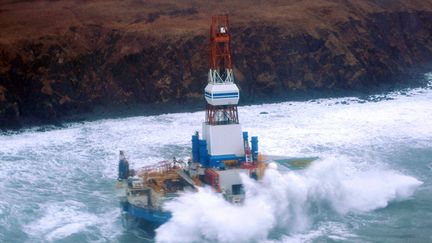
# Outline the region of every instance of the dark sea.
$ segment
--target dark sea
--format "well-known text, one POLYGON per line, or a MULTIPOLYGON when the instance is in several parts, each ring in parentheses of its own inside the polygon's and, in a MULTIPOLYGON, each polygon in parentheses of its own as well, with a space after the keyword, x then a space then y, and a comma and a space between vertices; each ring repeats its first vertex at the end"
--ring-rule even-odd
POLYGON ((125 150, 133 168, 167 159, 188 157, 191 151, 191 135, 201 128, 204 112, 166 114, 102 120, 68 124, 63 128, 36 127, 17 133, 2 133, 0 137, 0 242, 256 242, 432 242, 432 81, 428 87, 397 91, 364 99, 351 97, 258 105, 238 107, 243 130, 259 137, 259 150, 264 154, 299 157, 319 156, 318 160, 304 170, 284 171, 268 170, 262 183, 244 180, 247 196, 245 204, 240 206, 228 204, 218 195, 207 189, 180 197, 165 206, 173 212, 173 218, 153 233, 141 225, 136 225, 122 213, 115 192, 118 151, 125 150))

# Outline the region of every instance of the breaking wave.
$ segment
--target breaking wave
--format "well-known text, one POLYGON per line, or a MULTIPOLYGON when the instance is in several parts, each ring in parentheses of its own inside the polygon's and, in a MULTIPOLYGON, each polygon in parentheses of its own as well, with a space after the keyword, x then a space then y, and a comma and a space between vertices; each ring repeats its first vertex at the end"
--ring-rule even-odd
MULTIPOLYGON (((404 229, 414 242, 430 242, 431 173, 432 141, 432 80, 428 87, 395 92, 366 101, 353 97, 258 105, 239 107, 239 115, 244 129, 259 137, 260 151, 270 154, 297 156, 317 156, 321 158, 306 170, 289 172, 269 171, 261 184, 245 178, 247 201, 245 205, 235 206, 227 203, 220 196, 205 188, 198 193, 181 197, 165 206, 175 214, 172 220, 158 229, 156 239, 161 242, 174 241, 262 241, 266 242, 283 241, 295 242, 339 240, 354 241, 367 241, 379 235, 389 241, 404 229), (414 199, 382 210, 373 211, 396 201, 409 199, 412 194, 414 199), (383 217, 391 221, 386 229, 379 220, 383 217), (416 191, 422 180, 425 184, 416 191), (407 225, 399 224, 408 221, 407 225)), ((198 129, 205 114, 200 112, 121 118, 69 124, 63 129, 42 130, 33 127, 17 134, 0 134, 0 242, 132 242, 150 238, 142 232, 129 231, 122 228, 121 210, 113 188, 116 176, 118 150, 126 150, 134 168, 176 156, 185 159, 190 153, 190 136, 198 129)))
POLYGON ((289 241, 294 239, 304 231, 311 229, 313 222, 317 222, 321 212, 328 208, 339 214, 358 213, 365 212, 385 207, 392 201, 409 199, 417 188, 422 182, 413 177, 389 170, 364 170, 355 166, 345 158, 317 160, 311 167, 303 171, 292 171, 283 173, 275 170, 267 170, 262 183, 258 183, 246 177, 242 177, 246 192, 246 199, 244 205, 233 205, 225 201, 221 195, 215 193, 209 188, 203 188, 197 193, 190 193, 166 204, 166 209, 171 211, 173 215, 171 220, 157 229, 156 242, 163 242, 242 242, 276 240, 289 241), (284 235, 277 236, 273 231, 283 228, 284 235))

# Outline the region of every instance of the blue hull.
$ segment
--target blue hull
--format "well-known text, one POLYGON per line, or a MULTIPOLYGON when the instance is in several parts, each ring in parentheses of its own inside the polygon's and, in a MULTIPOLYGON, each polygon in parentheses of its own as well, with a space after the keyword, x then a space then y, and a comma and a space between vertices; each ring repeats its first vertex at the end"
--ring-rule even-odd
POLYGON ((122 205, 123 210, 127 212, 132 216, 137 219, 144 221, 148 223, 156 225, 160 225, 166 223, 171 217, 171 213, 162 211, 145 208, 139 207, 133 205, 128 202, 123 202, 122 205))

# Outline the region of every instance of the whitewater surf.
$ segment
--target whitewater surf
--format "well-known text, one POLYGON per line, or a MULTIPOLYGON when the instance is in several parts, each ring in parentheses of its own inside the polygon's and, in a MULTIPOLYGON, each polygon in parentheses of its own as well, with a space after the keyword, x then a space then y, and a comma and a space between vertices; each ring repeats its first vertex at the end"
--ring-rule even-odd
POLYGON ((189 136, 196 130, 196 121, 203 117, 203 112, 169 114, 103 120, 68 124, 65 128, 42 131, 38 128, 28 129, 19 133, 5 133, 0 136, 0 233, 0 242, 68 242, 85 241, 100 242, 161 241, 231 242, 248 241, 275 242, 308 241, 396 241, 401 240, 427 242, 432 240, 430 232, 432 212, 432 120, 432 90, 428 87, 385 94, 383 98, 367 101, 352 97, 238 107, 243 125, 248 131, 261 137, 260 148, 270 154, 289 154, 293 156, 319 156, 320 159, 304 170, 283 172, 269 171, 261 185, 245 178, 247 200, 245 205, 239 206, 230 205, 208 189, 204 189, 195 194, 186 195, 164 206, 173 212, 173 218, 157 229, 154 238, 138 227, 124 228, 121 213, 112 183, 117 177, 117 151, 126 147, 130 157, 136 158, 133 166, 142 166, 178 154, 185 158, 190 154, 189 136), (222 220, 225 214, 231 214, 230 221, 222 220), (210 204, 213 210, 206 210, 210 204))

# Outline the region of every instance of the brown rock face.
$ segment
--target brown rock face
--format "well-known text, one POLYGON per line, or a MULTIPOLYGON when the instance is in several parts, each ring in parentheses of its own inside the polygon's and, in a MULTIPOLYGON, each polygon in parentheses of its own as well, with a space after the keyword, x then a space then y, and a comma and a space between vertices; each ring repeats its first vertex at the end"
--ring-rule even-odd
POLYGON ((11 1, 0 4, 0 127, 13 126, 23 119, 55 120, 73 114, 91 110, 95 106, 108 107, 121 104, 150 104, 176 101, 181 102, 202 97, 202 91, 207 81, 208 43, 208 28, 211 15, 226 12, 230 14, 235 77, 242 91, 242 101, 250 101, 258 97, 285 96, 294 92, 349 90, 365 91, 409 79, 408 69, 428 64, 432 61, 432 0, 396 1, 359 1, 325 0, 303 1, 136 1, 123 1, 11 1))

